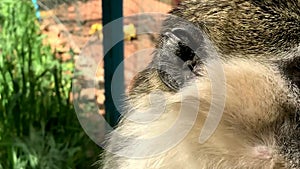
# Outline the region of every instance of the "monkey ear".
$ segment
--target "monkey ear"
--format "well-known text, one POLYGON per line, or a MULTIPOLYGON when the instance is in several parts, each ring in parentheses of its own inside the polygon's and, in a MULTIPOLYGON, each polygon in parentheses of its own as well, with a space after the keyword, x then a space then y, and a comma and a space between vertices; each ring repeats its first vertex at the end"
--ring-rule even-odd
POLYGON ((207 45, 208 40, 202 31, 197 27, 191 23, 180 20, 176 22, 170 19, 171 20, 167 20, 162 31, 157 48, 153 62, 157 67, 159 76, 163 83, 172 90, 176 91, 183 87, 186 83, 197 76, 201 75, 203 64, 207 59, 209 57, 207 48, 208 44, 207 45), (167 27, 167 25, 171 25, 171 28, 167 27))

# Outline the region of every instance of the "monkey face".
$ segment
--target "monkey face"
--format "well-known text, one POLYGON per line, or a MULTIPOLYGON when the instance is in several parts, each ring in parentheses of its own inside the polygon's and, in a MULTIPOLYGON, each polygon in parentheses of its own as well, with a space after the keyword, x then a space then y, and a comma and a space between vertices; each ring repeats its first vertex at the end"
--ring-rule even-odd
MULTIPOLYGON (((273 159, 274 163, 265 168, 300 168, 299 162, 300 156, 300 129, 299 110, 300 106, 299 93, 299 81, 300 73, 299 65, 300 55, 298 50, 293 49, 284 56, 284 54, 273 54, 277 57, 265 57, 255 56, 255 58, 244 57, 245 60, 252 64, 250 67, 260 67, 255 64, 260 63, 270 68, 275 68, 278 72, 270 76, 275 77, 280 73, 279 79, 271 79, 275 83, 280 83, 284 80, 286 92, 280 91, 275 92, 267 89, 274 86, 266 81, 259 85, 259 80, 255 82, 255 76, 247 75, 249 79, 245 79, 244 83, 240 82, 242 78, 238 79, 237 71, 247 71, 242 67, 248 64, 240 62, 240 70, 232 71, 232 76, 236 78, 228 80, 227 82, 240 84, 239 86, 234 85, 235 92, 240 93, 246 93, 240 97, 237 95, 228 96, 227 100, 231 100, 235 101, 226 104, 228 111, 233 111, 237 113, 241 113, 239 108, 243 108, 247 110, 253 110, 243 115, 231 115, 237 119, 226 119, 226 116, 223 116, 223 120, 229 121, 230 126, 238 130, 231 132, 249 131, 242 134, 251 137, 250 135, 254 133, 253 138, 249 138, 245 142, 257 140, 260 144, 252 146, 257 157, 273 159), (271 104, 268 104, 272 97, 277 97, 286 98, 281 103, 279 98, 271 104), (284 116, 274 116, 275 114, 263 117, 267 112, 280 114, 284 116), (249 89, 258 87, 268 91, 252 90, 250 93, 249 89), (252 119, 247 117, 247 114, 251 114, 256 112, 252 119), (268 136, 271 141, 266 145, 266 139, 268 136), (239 105, 236 105, 235 102, 240 102, 245 101, 239 105), (254 94, 259 95, 264 95, 261 97, 255 97, 254 94), (252 100, 257 103, 251 103, 252 100), (247 102, 243 99, 247 98, 247 102), (258 109, 253 109, 255 107, 258 109)), ((209 53, 213 50, 208 49, 208 45, 205 41, 206 36, 196 28, 182 24, 181 28, 168 30, 167 36, 162 35, 161 44, 171 44, 167 41, 178 42, 169 46, 168 51, 174 53, 182 62, 178 62, 173 59, 167 60, 162 59, 165 55, 160 55, 160 61, 172 67, 172 71, 159 72, 159 76, 163 83, 175 91, 179 90, 196 78, 203 78, 203 69, 204 65, 209 63, 213 58, 214 54, 209 53), (198 48, 194 46, 189 47, 190 42, 197 44, 198 48), (180 30, 180 33, 172 30, 180 30), (179 85, 174 82, 180 81, 179 85), (180 37, 184 34, 184 38, 180 37), (189 73, 181 73, 186 71, 189 73), (192 36, 195 34, 199 36, 192 36)), ((244 56, 237 55, 221 55, 222 60, 226 62, 240 58, 244 56)), ((263 168, 263 166, 257 166, 248 161, 250 165, 246 165, 240 168, 263 168)), ((260 74, 267 74, 268 70, 262 70, 260 74)), ((256 76, 263 79, 258 73, 256 76)), ((217 147, 209 147, 214 150, 217 147)), ((229 167, 225 165, 219 168, 229 167)), ((208 168, 216 167, 212 165, 208 168)), ((232 163, 231 166, 237 165, 232 163)), ((253 69, 252 72, 257 71, 253 69)))

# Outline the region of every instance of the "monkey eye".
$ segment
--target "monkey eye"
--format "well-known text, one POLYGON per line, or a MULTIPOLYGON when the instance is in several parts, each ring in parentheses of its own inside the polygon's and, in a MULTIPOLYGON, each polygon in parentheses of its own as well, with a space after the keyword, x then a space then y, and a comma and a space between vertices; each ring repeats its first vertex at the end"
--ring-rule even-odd
POLYGON ((199 29, 199 27, 191 23, 185 21, 179 20, 174 21, 170 20, 169 26, 172 27, 166 27, 162 32, 160 42, 158 46, 159 50, 156 59, 158 64, 159 70, 158 69, 159 76, 163 83, 171 89, 176 91, 182 87, 189 81, 197 77, 197 76, 201 76, 204 63, 210 55, 208 55, 208 50, 207 46, 210 44, 208 39, 204 32, 199 29))
POLYGON ((196 44, 197 44, 195 40, 194 39, 194 38, 191 33, 194 33, 192 32, 188 32, 190 31, 183 28, 174 28, 171 30, 173 34, 181 40, 181 44, 182 43, 189 47, 190 48, 195 50, 197 48, 196 44))
POLYGON ((171 29, 171 32, 180 39, 181 39, 181 43, 182 43, 193 50, 194 51, 195 51, 204 43, 204 39, 202 35, 202 33, 197 27, 192 24, 183 24, 179 27, 178 27, 171 29))

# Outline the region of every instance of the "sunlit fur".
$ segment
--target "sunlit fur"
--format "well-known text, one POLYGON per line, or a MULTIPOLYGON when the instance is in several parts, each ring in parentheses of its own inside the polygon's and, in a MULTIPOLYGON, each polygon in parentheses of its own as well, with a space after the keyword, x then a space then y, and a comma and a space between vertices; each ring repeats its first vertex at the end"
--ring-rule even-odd
MULTIPOLYGON (((167 130, 177 119, 179 113, 189 116, 189 112, 198 110, 198 115, 195 124, 192 129, 184 139, 173 148, 160 155, 151 158, 139 159, 133 159, 124 157, 120 157, 107 153, 104 162, 107 169, 113 168, 130 169, 153 168, 164 168, 169 169, 173 168, 200 169, 279 169, 289 168, 288 163, 277 140, 288 131, 282 131, 285 120, 296 114, 297 110, 297 99, 288 82, 273 68, 254 61, 239 59, 232 59, 223 63, 226 80, 226 98, 225 107, 221 122, 215 132, 208 141, 203 144, 198 143, 200 132, 207 115, 211 102, 211 80, 206 75, 196 79, 177 93, 165 92, 166 104, 166 109, 158 120, 152 122, 147 124, 138 124, 125 119, 122 121, 116 131, 126 136, 130 136, 136 138, 148 138, 157 136, 167 130), (180 108, 181 102, 189 105, 190 109, 185 109, 184 112, 179 112, 180 108), (194 106, 196 102, 201 102, 199 107, 194 106), (193 88, 195 84, 198 88, 193 88)), ((130 109, 129 113, 133 110, 140 110, 141 118, 148 114, 141 114, 150 106, 161 106, 158 102, 149 104, 149 94, 141 97, 135 97, 129 101, 130 109)), ((111 146, 117 147, 123 149, 126 145, 131 149, 134 157, 134 152, 145 151, 151 151, 152 147, 137 147, 132 143, 115 141, 113 135, 110 141, 111 146)), ((162 146, 159 142, 152 144, 162 146)), ((213 97, 221 97, 217 95, 213 97)))
MULTIPOLYGON (((190 70, 199 74, 197 67, 202 67, 204 62, 214 70, 220 69, 214 66, 208 49, 212 46, 207 44, 204 38, 185 23, 171 17, 164 21, 156 47, 160 52, 154 53, 154 59, 147 69, 137 74, 131 85, 128 97, 126 115, 133 115, 139 120, 156 113, 147 110, 151 107, 155 110, 166 107, 162 115, 152 123, 144 124, 135 123, 124 118, 116 131, 126 136, 137 138, 147 138, 155 137, 167 131, 177 119, 179 113, 183 113, 185 118, 191 117, 194 111, 198 112, 195 124, 187 136, 172 149, 152 158, 136 159, 116 156, 107 152, 103 154, 104 169, 118 168, 123 169, 159 168, 174 169, 282 169, 300 169, 300 102, 299 98, 300 78, 300 0, 184 0, 169 13, 191 23, 207 35, 208 40, 222 60, 226 79, 226 96, 225 109, 220 123, 217 129, 209 140, 203 144, 198 143, 200 133, 211 104, 211 80, 203 70, 199 76, 190 78, 185 82, 186 77, 181 74, 184 65, 177 60, 182 59, 186 63, 192 61, 197 61, 190 70), (177 35, 171 31, 180 28, 184 33, 180 43, 169 37, 166 33, 177 35), (152 68, 162 64, 172 69, 169 74, 159 72, 152 68), (182 44, 189 44, 195 42, 201 54, 197 54, 182 44), (179 111, 182 104, 189 105, 181 112, 179 111), (183 79, 184 84, 180 85, 173 83, 183 79), (161 95, 154 95, 155 91, 162 91, 161 95)), ((112 135, 108 142, 108 148, 114 148, 120 150, 130 150, 132 157, 141 152, 150 152, 161 146, 170 147, 158 141, 142 148, 134 142, 119 141, 112 135)), ((183 127, 192 124, 191 120, 180 123, 183 127)), ((182 131, 179 131, 170 136, 170 142, 182 131)), ((217 94, 212 97, 222 100, 222 96, 217 94)), ((214 107, 222 107, 221 102, 216 102, 214 107)))

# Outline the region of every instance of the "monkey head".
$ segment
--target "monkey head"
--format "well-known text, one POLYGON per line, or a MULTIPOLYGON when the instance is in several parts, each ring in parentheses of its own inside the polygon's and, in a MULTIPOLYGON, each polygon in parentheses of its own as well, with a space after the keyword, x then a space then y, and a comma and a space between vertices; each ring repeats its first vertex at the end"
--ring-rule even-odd
MULTIPOLYGON (((152 62, 134 78, 127 101, 128 107, 126 114, 139 118, 150 116, 160 109, 164 108, 164 112, 154 121, 147 125, 136 123, 126 118, 122 119, 116 131, 126 136, 143 139, 154 137, 172 128, 172 124, 176 124, 176 129, 172 136, 180 135, 181 129, 192 124, 188 133, 175 145, 167 151, 143 159, 121 157, 107 153, 104 158, 105 168, 198 168, 207 169, 212 168, 221 169, 225 168, 240 169, 244 168, 255 169, 293 169, 300 168, 300 96, 299 92, 300 76, 299 70, 300 56, 300 2, 296 0, 235 0, 231 1, 225 0, 185 0, 170 12, 171 16, 164 21, 152 62), (214 131, 205 143, 199 143, 199 135, 207 125, 214 124, 218 118, 214 112, 209 113, 211 108, 222 109, 222 114, 214 131), (161 98, 154 96, 154 102, 148 100, 151 94, 155 90, 162 91, 165 97, 163 107, 161 98), (225 86, 226 93, 213 92, 219 87, 225 86), (214 64, 217 59, 223 73, 218 73, 219 68, 214 64), (175 123, 178 117, 184 117, 185 121, 180 123, 175 123), (213 83, 223 76, 225 80, 220 83, 213 83), (209 71, 215 73, 214 79, 210 78, 209 71), (145 111, 147 107, 152 107, 151 111, 145 111), (196 116, 191 112, 196 112, 196 116)), ((108 142, 108 147, 116 147, 119 151, 130 150, 133 156, 143 152, 150 152, 158 147, 169 147, 173 137, 166 140, 155 140, 146 144, 140 144, 129 139, 119 142, 113 134, 108 142)))

